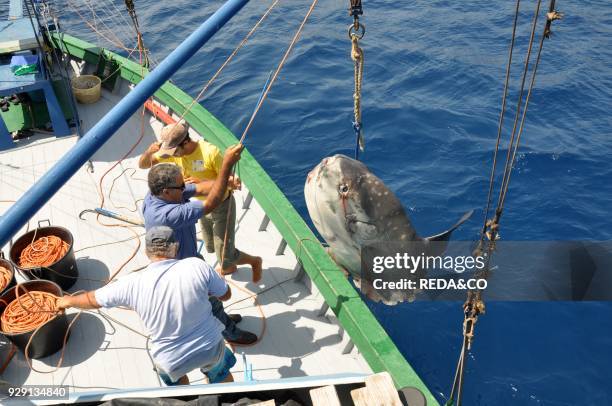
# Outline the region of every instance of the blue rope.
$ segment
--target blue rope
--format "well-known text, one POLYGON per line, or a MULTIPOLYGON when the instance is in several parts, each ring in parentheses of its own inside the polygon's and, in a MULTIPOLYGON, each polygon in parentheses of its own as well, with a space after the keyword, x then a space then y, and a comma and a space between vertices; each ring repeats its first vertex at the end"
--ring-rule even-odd
POLYGON ((359 122, 353 122, 353 128, 355 132, 356 139, 355 152, 355 160, 359 160, 360 140, 361 136, 362 124, 359 122))

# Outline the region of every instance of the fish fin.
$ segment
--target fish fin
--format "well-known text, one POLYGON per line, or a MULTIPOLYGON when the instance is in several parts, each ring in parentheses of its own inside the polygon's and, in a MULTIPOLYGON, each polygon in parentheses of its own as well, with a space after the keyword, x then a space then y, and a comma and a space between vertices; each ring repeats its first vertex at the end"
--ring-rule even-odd
POLYGON ((434 242, 441 241, 447 241, 454 230, 455 230, 470 218, 475 210, 470 210, 463 215, 452 227, 445 231, 439 234, 431 236, 424 238, 425 240, 434 242))
POLYGON ((439 234, 424 238, 424 240, 429 249, 429 255, 440 255, 446 250, 447 244, 443 242, 448 242, 453 231, 454 231, 471 217, 475 210, 470 210, 463 215, 452 227, 445 231, 439 234), (433 242, 437 243, 439 244, 428 244, 433 242), (432 248, 435 246, 435 249, 432 248))

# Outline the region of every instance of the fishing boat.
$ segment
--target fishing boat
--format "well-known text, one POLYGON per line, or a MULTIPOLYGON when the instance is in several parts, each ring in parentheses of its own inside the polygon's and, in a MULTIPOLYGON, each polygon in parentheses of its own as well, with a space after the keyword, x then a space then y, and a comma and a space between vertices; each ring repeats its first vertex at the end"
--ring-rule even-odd
MULTIPOLYGON (((196 100, 169 81, 173 73, 249 1, 229 0, 153 70, 124 56, 60 31, 58 22, 44 18, 44 2, 10 1, 9 16, 0 16, 0 96, 4 100, 0 123, 0 246, 19 283, 41 276, 20 272, 11 251, 21 237, 34 230, 57 226, 70 231, 74 241, 70 246, 79 275, 68 292, 97 289, 116 273, 118 278, 146 267, 148 261, 140 246, 143 235, 141 202, 148 190, 145 171, 138 169, 138 156, 159 137, 163 125, 184 119, 193 138, 201 137, 222 149, 238 142, 237 137, 196 100), (15 76, 14 56, 22 56, 38 69, 15 76)), ((12 342, 4 337, 1 347, 3 404, 100 403, 119 398, 153 399, 158 398, 192 399, 206 395, 219 395, 221 400, 234 401, 239 398, 280 399, 290 393, 302 404, 367 404, 373 400, 364 390, 385 387, 375 379, 391 383, 391 392, 401 389, 411 405, 438 404, 435 398, 411 367, 303 219, 248 150, 244 150, 238 169, 244 188, 234 193, 238 203, 236 245, 264 257, 263 281, 254 285, 244 268, 228 278, 235 292, 225 311, 243 315, 240 327, 256 333, 260 340, 253 346, 234 348, 238 361, 232 371, 237 382, 226 384, 206 384, 204 376, 197 370, 189 374, 190 386, 166 387, 161 383, 148 352, 148 335, 135 312, 121 308, 82 312, 70 309, 64 317, 73 322, 60 350, 43 358, 26 357, 22 348, 15 352, 12 342), (56 389, 52 397, 31 392, 46 387, 56 389)), ((398 404, 379 396, 372 404, 398 404)), ((216 264, 215 256, 202 251, 207 263, 216 264)))

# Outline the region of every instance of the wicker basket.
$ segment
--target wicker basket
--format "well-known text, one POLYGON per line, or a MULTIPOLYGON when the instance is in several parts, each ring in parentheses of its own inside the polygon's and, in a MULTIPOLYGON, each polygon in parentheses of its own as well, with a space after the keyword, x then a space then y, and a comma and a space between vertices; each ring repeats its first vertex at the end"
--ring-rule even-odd
POLYGON ((83 104, 89 104, 97 102, 101 95, 101 80, 97 76, 89 75, 82 75, 71 80, 73 93, 75 94, 77 101, 83 104))

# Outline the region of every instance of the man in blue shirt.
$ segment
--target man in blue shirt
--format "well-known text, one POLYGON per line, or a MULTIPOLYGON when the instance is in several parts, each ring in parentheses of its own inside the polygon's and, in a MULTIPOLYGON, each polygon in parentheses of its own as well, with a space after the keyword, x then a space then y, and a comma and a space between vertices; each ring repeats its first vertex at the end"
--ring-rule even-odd
MULTIPOLYGON (((156 165, 149 171, 148 182, 150 191, 144 199, 143 208, 146 229, 157 226, 166 226, 172 228, 179 245, 176 259, 180 259, 192 257, 201 257, 197 249, 196 229, 195 225, 201 217, 215 209, 223 201, 232 167, 240 158, 240 154, 243 148, 242 143, 228 148, 225 153, 221 170, 218 177, 213 181, 206 181, 195 184, 185 184, 180 167, 175 164, 163 163, 156 165), (196 200, 188 200, 193 196, 207 195, 206 201, 196 200)), ((222 334, 226 340, 232 343, 245 345, 254 343, 258 339, 255 334, 238 329, 235 324, 242 319, 239 315, 230 316, 226 314, 220 301, 211 296, 212 312, 226 327, 222 334)))

